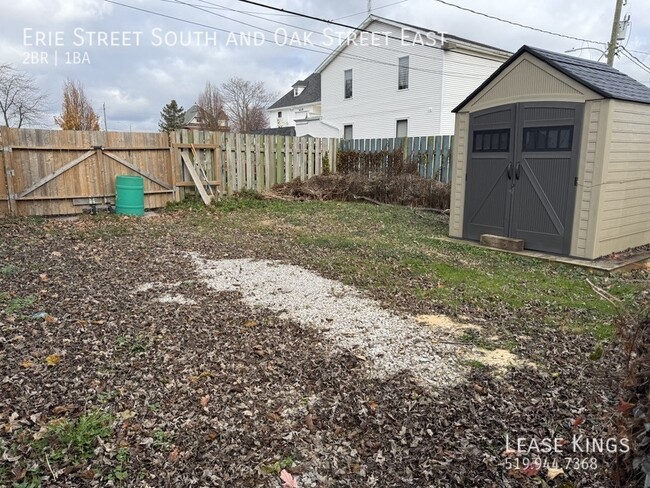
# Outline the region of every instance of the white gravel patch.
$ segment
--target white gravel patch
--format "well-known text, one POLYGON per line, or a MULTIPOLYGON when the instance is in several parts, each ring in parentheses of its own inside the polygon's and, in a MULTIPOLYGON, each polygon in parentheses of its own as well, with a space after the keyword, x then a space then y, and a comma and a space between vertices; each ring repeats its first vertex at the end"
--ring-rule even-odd
POLYGON ((451 345, 432 343, 436 338, 431 329, 418 323, 415 318, 399 316, 381 307, 377 301, 363 296, 357 289, 326 278, 300 267, 273 261, 246 259, 206 260, 196 253, 188 253, 207 286, 216 291, 238 291, 249 306, 266 308, 284 317, 321 330, 335 348, 352 352, 367 359, 369 374, 375 377, 386 378, 406 370, 425 383, 440 385, 454 384, 461 379, 462 372, 451 345))
POLYGON ((161 295, 153 300, 164 303, 175 303, 183 305, 192 305, 196 303, 194 299, 188 298, 183 295, 179 294, 174 295, 166 294, 161 295))

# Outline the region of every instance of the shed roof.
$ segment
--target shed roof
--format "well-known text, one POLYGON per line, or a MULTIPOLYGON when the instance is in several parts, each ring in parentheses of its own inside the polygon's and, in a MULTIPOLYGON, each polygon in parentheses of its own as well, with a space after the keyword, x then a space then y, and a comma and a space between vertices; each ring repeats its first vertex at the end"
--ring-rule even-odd
POLYGON ((291 90, 278 100, 268 107, 268 109, 272 109, 312 103, 321 101, 321 78, 320 73, 313 73, 304 80, 301 80, 292 86, 306 86, 299 95, 295 96, 293 89, 291 90))
POLYGON ((622 100, 650 104, 650 89, 636 80, 614 68, 602 63, 524 45, 460 104, 452 112, 458 112, 512 63, 524 53, 528 53, 548 64, 569 77, 605 98, 622 100))

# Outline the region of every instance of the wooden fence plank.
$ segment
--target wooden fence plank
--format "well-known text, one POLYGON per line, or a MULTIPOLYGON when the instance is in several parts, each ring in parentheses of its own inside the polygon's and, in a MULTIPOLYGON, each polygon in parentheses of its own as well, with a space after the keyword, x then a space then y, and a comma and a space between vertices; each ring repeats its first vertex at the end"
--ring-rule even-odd
POLYGON ((189 160, 189 156, 185 152, 181 152, 181 157, 187 169, 190 174, 193 181, 205 205, 209 205, 211 201, 211 197, 207 193, 194 166, 193 162, 189 160))
POLYGON ((32 192, 66 172, 95 154, 97 152, 93 150, 87 152, 53 172, 38 181, 19 193, 18 197, 23 197, 32 192))
POLYGON ((135 172, 159 185, 168 190, 172 190, 172 185, 169 184, 159 179, 154 176, 131 163, 125 160, 110 152, 102 151, 104 155, 116 161, 135 172))
POLYGON ((249 134, 245 134, 245 148, 246 156, 245 154, 246 162, 246 186, 249 190, 254 188, 253 172, 253 168, 252 164, 254 149, 253 145, 253 141, 256 136, 252 136, 249 134))
POLYGON ((299 145, 299 137, 292 137, 292 156, 293 154, 292 167, 293 171, 292 176, 293 179, 300 178, 300 169, 301 161, 299 145))
POLYGON ((265 152, 264 156, 265 164, 265 189, 268 191, 274 183, 272 178, 273 173, 271 169, 272 167, 272 161, 274 161, 273 150, 274 152, 274 147, 272 144, 272 136, 268 135, 264 135, 264 142, 265 152))

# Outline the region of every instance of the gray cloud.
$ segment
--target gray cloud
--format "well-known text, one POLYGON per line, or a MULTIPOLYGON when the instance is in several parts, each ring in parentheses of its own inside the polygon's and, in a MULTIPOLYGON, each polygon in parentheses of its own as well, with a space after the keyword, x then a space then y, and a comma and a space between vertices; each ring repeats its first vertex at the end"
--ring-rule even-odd
MULTIPOLYGON (((188 109, 207 80, 219 84, 234 76, 265 82, 268 89, 279 94, 287 91, 292 83, 310 73, 326 56, 327 50, 317 46, 325 40, 322 35, 311 34, 312 51, 275 45, 273 32, 282 27, 289 35, 306 30, 322 32, 326 24, 285 15, 232 0, 179 0, 203 9, 163 0, 118 0, 126 4, 229 31, 263 35, 268 39, 262 46, 228 45, 228 34, 212 29, 129 9, 100 0, 23 0, 3 6, 4 27, 0 35, 0 63, 9 62, 29 72, 50 96, 52 114, 59 109, 62 83, 68 78, 81 81, 97 109, 106 104, 109 128, 120 130, 156 130, 161 107, 173 98, 188 109), (137 35, 131 34, 131 46, 98 46, 97 31, 118 33, 113 41, 122 43, 121 33, 140 32, 138 45, 134 45, 137 35), (46 45, 34 45, 37 31, 47 33, 46 45), (181 45, 181 36, 186 41, 193 36, 189 45, 181 45), (171 42, 155 45, 165 36, 171 42), (215 36, 217 42, 205 42, 206 38, 215 36), (41 56, 42 51, 48 55, 47 62, 41 56)), ((586 47, 599 48, 603 46, 551 36, 494 21, 429 0, 410 0, 375 11, 379 15, 431 28, 514 51, 524 44, 560 51, 586 47)), ((457 4, 537 27, 604 42, 608 40, 614 0, 504 0, 488 4, 474 0, 450 0, 457 4)), ((270 4, 329 19, 365 11, 367 0, 334 1, 296 0, 273 0, 270 4)), ((650 2, 629 0, 623 12, 632 14, 632 31, 627 44, 629 50, 650 51, 650 2)), ((615 66, 643 82, 650 81, 650 75, 622 56, 615 66)), ((361 13, 341 21, 357 26, 366 16, 361 13)), ((583 50, 578 54, 595 59, 601 56, 596 50, 583 50)), ((634 53, 649 65, 650 55, 634 53)), ((377 7, 393 2, 375 0, 372 6, 377 7)), ((50 117, 43 125, 51 126, 50 117)))

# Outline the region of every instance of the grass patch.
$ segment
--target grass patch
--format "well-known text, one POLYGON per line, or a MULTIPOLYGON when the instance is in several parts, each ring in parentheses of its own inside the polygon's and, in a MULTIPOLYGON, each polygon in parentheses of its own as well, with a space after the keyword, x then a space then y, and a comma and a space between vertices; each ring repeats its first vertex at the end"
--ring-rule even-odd
POLYGON ((147 340, 141 337, 135 337, 119 336, 116 341, 118 348, 128 351, 134 354, 144 353, 148 345, 147 340))
POLYGON ((93 411, 74 420, 60 419, 51 422, 42 438, 36 441, 34 447, 37 452, 48 455, 50 462, 59 462, 66 458, 76 463, 92 458, 94 449, 98 438, 106 439, 112 432, 113 417, 109 414, 101 411, 93 411))
POLYGON ((37 301, 36 297, 32 296, 25 297, 21 297, 10 300, 5 309, 6 314, 14 314, 22 311, 30 307, 37 301))
POLYGON ((270 464, 265 464, 261 466, 262 471, 268 474, 278 475, 283 469, 289 468, 293 466, 295 462, 294 458, 292 456, 288 456, 274 463, 270 464))
POLYGON ((19 274, 21 272, 21 268, 18 267, 14 265, 5 265, 7 266, 0 267, 0 276, 11 276, 19 274))
MULTIPOLYGON (((274 249, 274 239, 290 239, 295 247, 291 260, 297 264, 306 264, 349 284, 376 291, 389 302, 398 296, 409 296, 423 307, 428 307, 452 314, 470 314, 490 318, 501 317, 516 318, 521 333, 532 333, 539 327, 568 328, 574 331, 590 333, 601 339, 612 338, 616 312, 611 304, 599 298, 586 281, 587 277, 620 299, 624 305, 633 308, 643 299, 643 292, 647 287, 642 280, 627 279, 626 275, 599 276, 584 269, 498 252, 464 243, 445 241, 448 224, 444 217, 391 206, 378 207, 360 203, 311 201, 305 202, 266 201, 246 196, 223 200, 221 218, 213 226, 201 228, 206 235, 228 239, 231 231, 242 241, 248 236, 274 249), (265 231, 260 231, 260 222, 264 222, 265 231)), ((200 213, 191 213, 188 225, 201 221, 200 213)))

